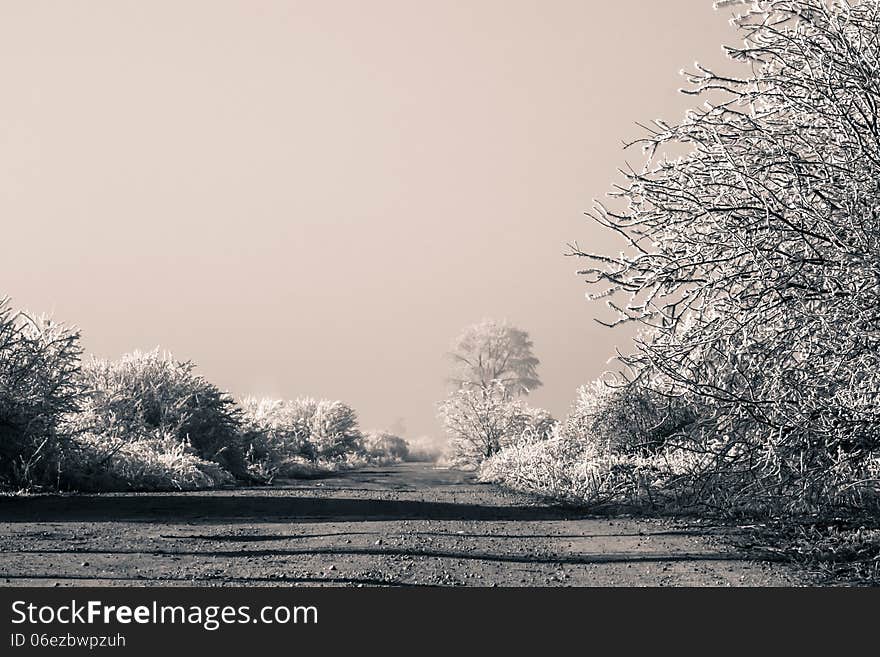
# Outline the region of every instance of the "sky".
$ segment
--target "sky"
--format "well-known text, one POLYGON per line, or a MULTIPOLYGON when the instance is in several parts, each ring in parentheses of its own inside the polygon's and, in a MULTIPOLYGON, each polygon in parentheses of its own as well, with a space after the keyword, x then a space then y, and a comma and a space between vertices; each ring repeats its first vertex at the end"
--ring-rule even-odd
POLYGON ((603 374, 617 346, 626 349, 627 335, 595 323, 609 313, 599 302, 587 302, 577 260, 565 256, 570 241, 592 251, 618 250, 618 243, 582 214, 611 189, 621 165, 641 162, 639 151, 623 152, 622 142, 643 135, 636 122, 679 119, 694 101, 678 93, 681 68, 724 62, 721 45, 737 41, 726 14, 713 11, 711 0, 259 0, 85 0, 81 2, 0 0, 0 295, 11 296, 13 304, 80 327, 86 352, 109 358, 158 346, 197 364, 199 372, 235 395, 342 398, 358 411, 364 429, 402 428, 409 437, 440 434, 435 405, 448 392, 446 354, 459 330, 486 317, 506 319, 531 333, 544 384, 529 401, 563 417, 579 386, 603 374))

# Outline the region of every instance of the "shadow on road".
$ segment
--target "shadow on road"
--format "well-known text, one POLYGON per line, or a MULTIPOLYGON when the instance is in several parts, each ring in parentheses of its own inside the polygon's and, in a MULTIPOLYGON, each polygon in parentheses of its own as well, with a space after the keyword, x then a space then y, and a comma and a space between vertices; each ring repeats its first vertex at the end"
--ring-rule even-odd
POLYGON ((14 523, 37 522, 110 522, 123 521, 174 522, 199 521, 207 523, 301 522, 364 521, 416 519, 429 520, 532 521, 579 518, 587 515, 561 508, 541 506, 498 506, 400 500, 296 497, 193 495, 144 495, 11 498, 0 499, 0 522, 14 523))
POLYGON ((311 556, 332 556, 349 557, 364 555, 387 557, 432 558, 529 564, 580 565, 620 563, 729 562, 741 561, 742 557, 733 553, 715 552, 698 553, 686 552, 574 554, 557 555, 523 554, 504 554, 485 552, 386 547, 382 548, 342 548, 329 547, 306 549, 278 549, 225 551, 209 550, 205 551, 125 550, 61 549, 21 550, 15 553, 90 555, 133 555, 148 553, 155 556, 180 557, 217 557, 226 559, 271 557, 280 558, 311 556))
POLYGON ((247 584, 295 584, 348 585, 407 587, 432 587, 433 585, 386 579, 350 577, 293 577, 283 576, 259 577, 200 576, 196 578, 162 576, 158 578, 152 578, 145 576, 131 576, 109 575, 105 577, 72 575, 68 573, 53 574, 41 573, 40 574, 4 575, 7 580, 50 580, 56 582, 62 582, 66 580, 77 582, 77 584, 108 580, 116 582, 131 582, 135 587, 140 583, 147 586, 157 581, 164 584, 170 582, 183 583, 220 581, 224 583, 247 584))
MULTIPOLYGON (((566 534, 562 533, 480 533, 460 531, 455 533, 426 531, 407 531, 405 535, 415 537, 432 537, 456 539, 534 539, 560 540, 569 539, 617 538, 645 536, 705 536, 710 532, 706 530, 689 530, 684 529, 644 532, 635 531, 624 533, 619 532, 566 534)), ((166 539, 240 543, 267 542, 358 536, 386 536, 389 532, 377 531, 342 531, 312 534, 165 534, 160 537, 166 539)))

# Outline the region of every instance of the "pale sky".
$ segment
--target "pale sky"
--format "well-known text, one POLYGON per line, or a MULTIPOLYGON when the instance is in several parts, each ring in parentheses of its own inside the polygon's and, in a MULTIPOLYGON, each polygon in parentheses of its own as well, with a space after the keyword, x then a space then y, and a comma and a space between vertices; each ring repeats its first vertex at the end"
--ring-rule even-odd
POLYGON ((409 436, 439 433, 435 404, 447 392, 445 352, 460 329, 485 317, 506 318, 532 334, 544 384, 530 402, 564 416, 578 386, 599 376, 624 338, 592 321, 606 310, 585 300, 576 260, 564 257, 567 241, 601 251, 614 243, 582 215, 611 188, 618 167, 641 156, 621 151, 622 141, 642 135, 635 122, 678 118, 694 101, 678 94, 680 68, 723 62, 721 44, 737 40, 724 14, 713 12, 711 0, 280 0, 0 1, 0 296, 80 327, 86 351, 107 357, 159 346, 198 364, 200 372, 235 395, 314 396, 343 399, 358 411, 363 428, 386 428, 402 417, 409 436))

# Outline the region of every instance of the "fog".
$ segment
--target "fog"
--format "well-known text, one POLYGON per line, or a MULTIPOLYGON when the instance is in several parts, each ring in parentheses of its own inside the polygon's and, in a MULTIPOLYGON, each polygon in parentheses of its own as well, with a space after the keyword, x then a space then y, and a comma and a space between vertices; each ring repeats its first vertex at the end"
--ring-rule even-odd
POLYGON ((81 327, 86 350, 108 358, 158 345, 199 364, 201 373, 236 394, 339 397, 358 409, 364 428, 405 427, 408 436, 439 433, 434 404, 446 394, 446 351, 461 328, 484 317, 504 318, 531 332, 543 382, 531 402, 562 416, 580 385, 599 375, 625 336, 594 323, 604 308, 586 301, 577 262, 563 256, 570 240, 597 251, 614 244, 582 214, 611 187, 617 168, 641 155, 622 152, 622 141, 642 134, 634 122, 678 118, 692 101, 678 93, 680 68, 722 61, 721 45, 734 34, 708 0, 526 1, 193 1, 0 3, 0 215, 3 221, 0 296, 81 327))

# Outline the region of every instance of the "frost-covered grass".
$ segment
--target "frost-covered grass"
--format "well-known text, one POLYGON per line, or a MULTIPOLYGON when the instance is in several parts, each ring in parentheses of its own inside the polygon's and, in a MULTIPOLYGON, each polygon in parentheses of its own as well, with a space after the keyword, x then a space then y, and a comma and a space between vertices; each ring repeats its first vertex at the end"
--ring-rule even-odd
POLYGON ((823 471, 821 479, 810 483, 825 491, 818 504, 800 488, 785 482, 786 464, 773 459, 772 436, 756 437, 751 442, 702 431, 699 405, 688 406, 682 399, 667 399, 639 385, 610 390, 598 384, 582 388, 569 415, 546 440, 514 439, 480 466, 481 479, 567 502, 586 506, 609 505, 631 505, 663 511, 777 517, 781 514, 825 514, 879 508, 880 458, 861 459, 854 463, 843 460, 823 471))
POLYGON ((552 438, 536 442, 520 442, 509 446, 483 463, 480 469, 480 479, 575 505, 592 507, 610 505, 640 506, 655 505, 662 500, 667 505, 675 498, 669 484, 696 467, 696 458, 671 450, 646 456, 612 450, 599 443, 584 441, 558 431, 552 438))
POLYGON ((117 437, 84 434, 77 437, 68 456, 68 462, 77 466, 65 468, 62 473, 62 487, 82 491, 112 491, 191 490, 208 489, 234 483, 234 477, 219 464, 199 458, 188 445, 171 436, 127 440, 117 437))

